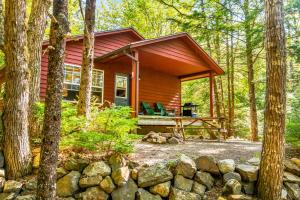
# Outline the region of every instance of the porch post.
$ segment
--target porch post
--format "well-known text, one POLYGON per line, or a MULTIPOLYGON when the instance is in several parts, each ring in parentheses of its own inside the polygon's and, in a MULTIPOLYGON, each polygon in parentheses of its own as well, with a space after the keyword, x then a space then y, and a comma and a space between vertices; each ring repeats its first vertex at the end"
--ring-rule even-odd
POLYGON ((139 66, 138 55, 138 51, 134 51, 134 58, 136 59, 132 59, 132 68, 131 85, 131 99, 130 97, 131 104, 133 111, 133 117, 137 117, 139 109, 139 66))
POLYGON ((213 88, 214 90, 213 81, 213 75, 211 71, 209 77, 209 81, 210 97, 210 114, 212 118, 214 115, 214 92, 213 88))

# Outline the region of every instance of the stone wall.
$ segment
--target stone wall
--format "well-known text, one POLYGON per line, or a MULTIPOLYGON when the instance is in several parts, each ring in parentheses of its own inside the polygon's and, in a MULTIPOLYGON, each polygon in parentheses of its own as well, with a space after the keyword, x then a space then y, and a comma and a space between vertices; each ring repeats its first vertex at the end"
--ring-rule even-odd
MULTIPOLYGON (((167 199, 172 200, 190 200, 213 199, 223 200, 226 199, 255 199, 259 160, 255 158, 249 160, 243 164, 236 164, 234 160, 229 159, 216 161, 212 156, 200 156, 196 159, 192 159, 185 155, 181 155, 175 160, 171 160, 150 166, 145 165, 141 166, 137 163, 130 161, 119 155, 113 155, 108 160, 92 162, 86 159, 78 158, 70 158, 57 169, 57 191, 58 199, 71 200, 77 199, 90 200, 157 200, 167 199), (210 197, 209 193, 218 187, 222 189, 217 197, 210 197)), ((14 199, 19 200, 35 200, 36 176, 31 176, 23 180, 5 180, 5 175, 3 154, 0 151, 0 193, 0 200, 14 199)), ((300 159, 292 159, 285 162, 286 170, 284 174, 284 180, 283 199, 300 199, 300 159)), ((38 168, 39 154, 35 154, 35 167, 38 168)))

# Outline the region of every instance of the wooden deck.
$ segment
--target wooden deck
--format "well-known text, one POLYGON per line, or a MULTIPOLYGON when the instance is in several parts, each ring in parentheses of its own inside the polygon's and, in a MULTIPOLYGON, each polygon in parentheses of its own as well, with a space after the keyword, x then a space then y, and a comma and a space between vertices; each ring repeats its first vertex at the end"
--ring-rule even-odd
MULTIPOLYGON (((175 126, 176 124, 176 119, 182 118, 183 120, 183 125, 187 125, 196 118, 188 117, 176 117, 158 116, 140 115, 138 117, 138 125, 143 126, 175 126)), ((197 122, 192 125, 196 126, 201 126, 204 124, 201 122, 197 122)))

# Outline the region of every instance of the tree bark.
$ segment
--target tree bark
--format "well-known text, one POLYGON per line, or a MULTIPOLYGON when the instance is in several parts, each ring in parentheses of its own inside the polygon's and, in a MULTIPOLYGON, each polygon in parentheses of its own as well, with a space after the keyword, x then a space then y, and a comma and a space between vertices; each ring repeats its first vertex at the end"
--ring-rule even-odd
POLYGON ((3 24, 4 26, 4 22, 3 7, 3 2, 4 1, 0 0, 0 50, 4 51, 2 50, 4 50, 4 28, 3 24))
POLYGON ((30 73, 29 90, 30 88, 29 101, 29 114, 28 112, 29 120, 29 132, 31 136, 37 135, 39 131, 39 127, 37 121, 34 111, 35 102, 39 102, 40 88, 40 71, 42 51, 42 46, 46 25, 47 16, 52 0, 34 0, 32 2, 31 11, 28 24, 28 29, 27 33, 28 39, 28 49, 30 49, 29 54, 28 65, 30 73))
POLYGON ((266 75, 267 73, 266 82, 266 103, 264 125, 264 137, 259 176, 258 192, 260 199, 268 200, 281 199, 281 193, 283 176, 284 142, 286 106, 286 57, 284 24, 283 13, 283 0, 265 0, 265 8, 266 12, 265 17, 266 24, 265 25, 266 30, 265 41, 267 68, 266 75))
POLYGON ((87 0, 86 2, 85 13, 85 18, 84 16, 85 24, 84 34, 83 47, 83 57, 81 71, 81 77, 79 95, 78 107, 77 108, 78 115, 85 115, 88 120, 90 116, 91 93, 92 87, 92 71, 93 67, 94 47, 94 38, 95 16, 95 12, 96 0, 87 0))
POLYGON ((253 55, 252 37, 250 21, 249 8, 249 0, 245 0, 244 3, 245 23, 246 44, 246 54, 248 73, 248 92, 250 108, 250 112, 251 130, 251 137, 252 141, 257 141, 258 139, 258 127, 257 116, 256 99, 255 90, 254 75, 254 71, 253 66, 254 68, 253 55))
POLYGON ((3 143, 7 177, 10 179, 15 179, 23 176, 27 174, 31 171, 31 155, 28 132, 28 102, 29 96, 28 83, 28 79, 27 50, 26 19, 26 4, 25 0, 11 0, 5 2, 5 42, 4 49, 5 55, 6 75, 7 79, 6 84, 6 92, 4 100, 3 125, 4 137, 3 143))
POLYGON ((50 38, 49 45, 54 48, 49 48, 47 89, 46 93, 45 108, 44 121, 42 133, 43 137, 41 155, 41 162, 38 177, 37 200, 51 200, 55 199, 56 193, 56 170, 58 158, 58 152, 60 135, 61 121, 61 105, 63 84, 64 55, 66 42, 65 37, 69 30, 69 26, 67 18, 68 16, 68 0, 53 0, 53 15, 55 19, 52 19, 51 23, 50 38))

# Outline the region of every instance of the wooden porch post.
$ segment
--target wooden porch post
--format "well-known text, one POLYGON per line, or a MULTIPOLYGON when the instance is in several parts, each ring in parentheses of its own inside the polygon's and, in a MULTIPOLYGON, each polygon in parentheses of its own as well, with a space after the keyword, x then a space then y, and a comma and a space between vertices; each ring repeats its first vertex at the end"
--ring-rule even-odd
POLYGON ((214 91, 213 80, 213 76, 212 72, 210 72, 209 81, 210 88, 209 86, 210 92, 210 114, 212 118, 214 115, 214 91))
POLYGON ((131 99, 130 97, 131 104, 133 111, 133 117, 137 117, 139 109, 139 66, 138 55, 138 51, 135 51, 134 54, 134 58, 136 59, 132 59, 132 68, 131 85, 131 99))

